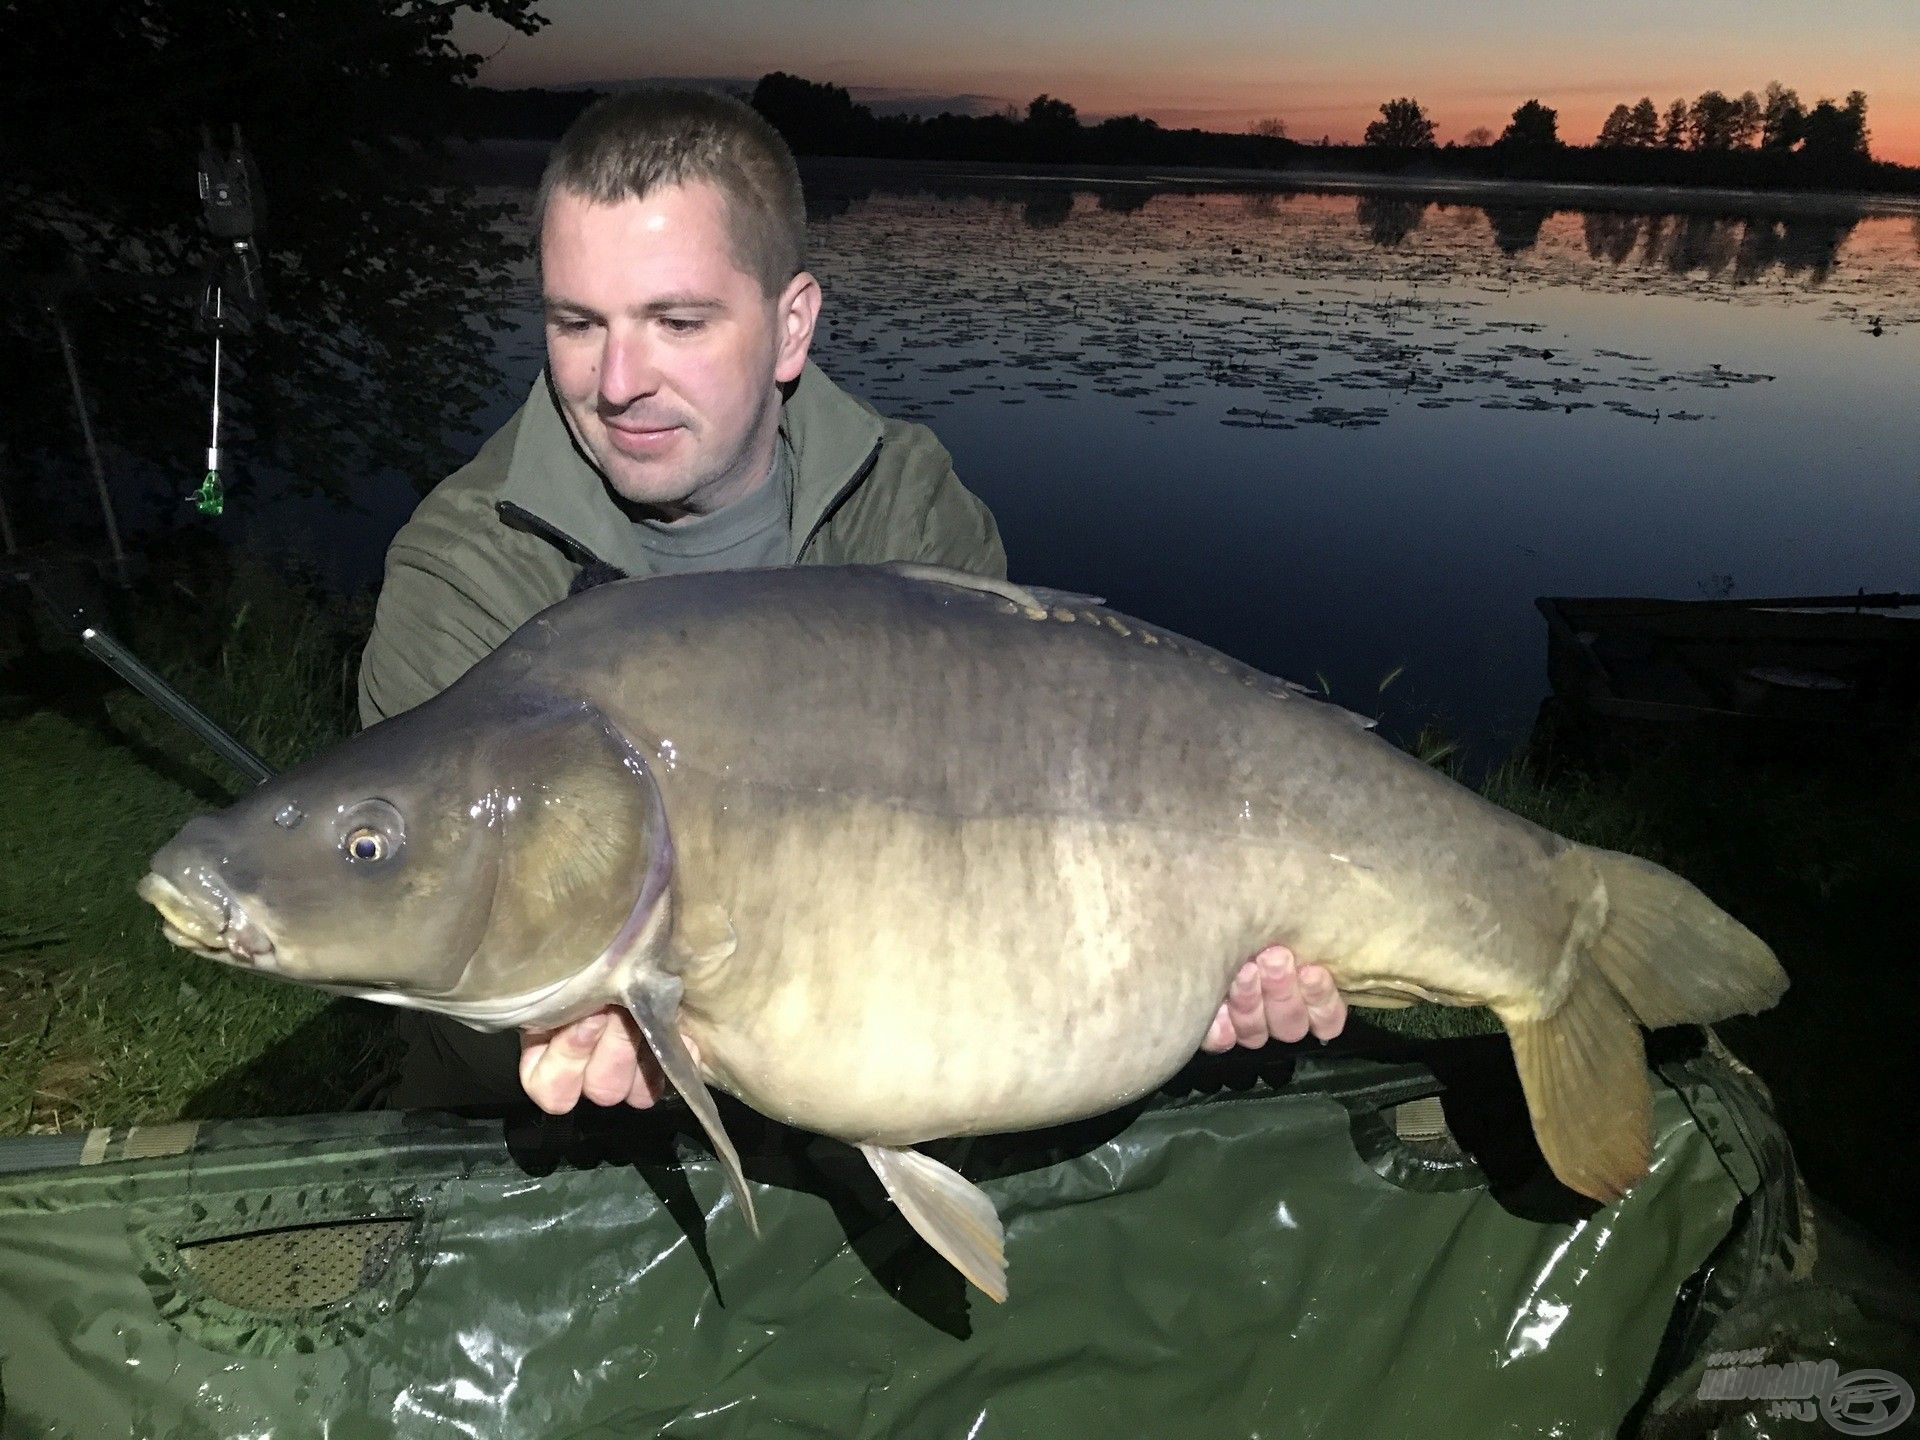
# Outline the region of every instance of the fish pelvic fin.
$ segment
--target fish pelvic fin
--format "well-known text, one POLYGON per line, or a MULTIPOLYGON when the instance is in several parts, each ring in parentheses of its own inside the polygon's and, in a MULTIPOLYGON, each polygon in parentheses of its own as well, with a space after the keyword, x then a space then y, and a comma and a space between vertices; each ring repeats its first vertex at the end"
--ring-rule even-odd
POLYGON ((725 1129, 713 1099, 677 1026, 682 987, 678 978, 655 973, 633 982, 623 998, 665 1075, 701 1123, 723 1167, 728 1182, 756 1238, 760 1233, 755 1208, 736 1149, 725 1129))
POLYGON ((1002 1226, 991 1199, 951 1168, 916 1151, 861 1143, 860 1148, 891 1199, 916 1232, 968 1280, 997 1304, 1008 1297, 1002 1226))
POLYGON ((1784 994, 1788 979, 1767 945, 1681 877, 1638 857, 1575 845, 1555 863, 1568 894, 1580 897, 1566 958, 1569 984, 1557 1007, 1542 1015, 1503 1014, 1540 1147, 1557 1176, 1570 1187, 1603 1203, 1616 1199, 1645 1174, 1650 1160, 1651 1100, 1639 1027, 1702 1024, 1768 1008, 1784 994))

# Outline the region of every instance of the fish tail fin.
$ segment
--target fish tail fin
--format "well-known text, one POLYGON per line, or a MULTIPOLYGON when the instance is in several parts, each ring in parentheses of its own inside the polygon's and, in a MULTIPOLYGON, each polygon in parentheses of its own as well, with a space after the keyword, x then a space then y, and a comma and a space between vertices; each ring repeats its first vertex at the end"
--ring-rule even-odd
POLYGON ((1787 989, 1787 978, 1769 946, 1689 883, 1652 862, 1621 853, 1583 847, 1578 853, 1597 870, 1606 898, 1605 921, 1588 949, 1593 961, 1643 1025, 1653 1028, 1678 1024, 1703 1024, 1772 1007, 1787 989))
POLYGON ((1651 1145, 1651 1100, 1640 1028, 1711 1021, 1770 1007, 1786 989, 1786 978, 1770 948, 1683 879, 1647 861, 1608 851, 1575 846, 1560 863, 1591 898, 1581 907, 1592 929, 1572 942, 1573 979, 1558 1005, 1544 1016, 1504 1016, 1536 1135, 1553 1172, 1569 1187, 1604 1203, 1617 1199, 1648 1171, 1651 1145))

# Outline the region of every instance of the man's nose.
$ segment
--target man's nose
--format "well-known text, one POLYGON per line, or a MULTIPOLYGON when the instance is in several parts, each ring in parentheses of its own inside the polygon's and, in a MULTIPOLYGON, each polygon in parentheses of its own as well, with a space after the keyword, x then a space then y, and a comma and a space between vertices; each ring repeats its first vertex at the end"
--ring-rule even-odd
POLYGON ((600 372, 600 400, 610 408, 622 408, 655 392, 660 386, 660 375, 649 344, 642 334, 609 329, 600 372))

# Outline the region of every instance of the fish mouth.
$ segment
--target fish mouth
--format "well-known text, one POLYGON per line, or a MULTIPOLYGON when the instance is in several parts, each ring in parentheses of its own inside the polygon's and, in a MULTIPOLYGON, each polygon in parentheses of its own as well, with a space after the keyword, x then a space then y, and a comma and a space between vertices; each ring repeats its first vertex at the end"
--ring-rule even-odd
POLYGON ((271 970, 275 947, 270 937, 242 906, 203 872, 190 875, 191 889, 184 889, 157 872, 149 872, 139 883, 136 892, 162 915, 164 937, 181 949, 254 968, 271 970))

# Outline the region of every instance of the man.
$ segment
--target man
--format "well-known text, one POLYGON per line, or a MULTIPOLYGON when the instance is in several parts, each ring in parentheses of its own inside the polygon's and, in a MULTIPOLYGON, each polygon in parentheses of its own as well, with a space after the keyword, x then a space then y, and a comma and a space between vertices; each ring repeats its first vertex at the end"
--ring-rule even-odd
MULTIPOLYGON (((633 575, 766 565, 921 561, 1003 578, 1007 563, 992 515, 956 480, 948 454, 925 427, 887 420, 834 386, 808 359, 822 292, 805 267, 805 213, 797 170, 781 138, 745 104, 701 92, 645 91, 601 101, 558 142, 535 206, 549 364, 524 406, 469 464, 433 490, 394 541, 359 681, 362 723, 373 724, 442 690, 595 564, 633 575)), ((518 1082, 541 1108, 560 1114, 580 1100, 650 1106, 664 1083, 629 1016, 617 1008, 520 1039, 518 1082)), ((1293 970, 1292 956, 1276 948, 1244 967, 1207 1040, 1210 1049, 1338 1033, 1345 1009, 1324 969, 1293 970)), ((511 1100, 515 1073, 512 1041, 409 1013, 410 1047, 393 1105, 457 1105, 511 1100)))

